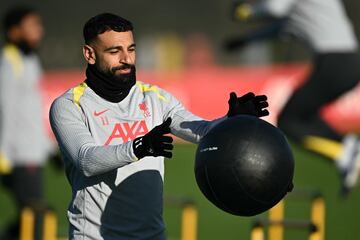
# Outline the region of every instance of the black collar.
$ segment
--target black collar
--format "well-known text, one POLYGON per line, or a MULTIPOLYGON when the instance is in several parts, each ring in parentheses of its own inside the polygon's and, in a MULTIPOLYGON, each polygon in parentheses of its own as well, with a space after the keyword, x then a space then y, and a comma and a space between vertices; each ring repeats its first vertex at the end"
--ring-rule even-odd
POLYGON ((118 103, 122 101, 129 93, 132 87, 136 82, 136 78, 135 67, 132 67, 132 72, 128 75, 124 76, 124 80, 105 75, 105 74, 97 70, 94 65, 88 65, 86 72, 86 78, 87 76, 86 82, 89 87, 98 95, 106 100, 114 103, 118 103))

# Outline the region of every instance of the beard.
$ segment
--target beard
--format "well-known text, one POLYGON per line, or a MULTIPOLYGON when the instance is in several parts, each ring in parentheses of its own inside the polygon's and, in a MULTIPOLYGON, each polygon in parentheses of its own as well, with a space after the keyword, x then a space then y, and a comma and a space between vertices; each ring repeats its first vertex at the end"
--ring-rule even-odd
POLYGON ((98 66, 96 66, 97 70, 103 74, 108 78, 115 81, 120 82, 121 82, 124 84, 131 83, 136 81, 136 69, 135 65, 131 64, 123 64, 125 65, 109 68, 105 69, 98 66), (119 70, 123 70, 126 69, 130 69, 130 73, 124 74, 119 74, 115 72, 119 70))

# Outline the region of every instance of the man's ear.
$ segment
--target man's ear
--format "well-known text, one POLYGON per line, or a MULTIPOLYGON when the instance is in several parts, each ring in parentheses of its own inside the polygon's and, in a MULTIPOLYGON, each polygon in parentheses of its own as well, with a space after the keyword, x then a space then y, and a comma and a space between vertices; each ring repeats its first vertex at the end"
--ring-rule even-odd
POLYGON ((96 57, 94 48, 89 45, 88 46, 87 44, 83 46, 83 55, 85 59, 88 63, 92 65, 95 64, 96 60, 96 57))

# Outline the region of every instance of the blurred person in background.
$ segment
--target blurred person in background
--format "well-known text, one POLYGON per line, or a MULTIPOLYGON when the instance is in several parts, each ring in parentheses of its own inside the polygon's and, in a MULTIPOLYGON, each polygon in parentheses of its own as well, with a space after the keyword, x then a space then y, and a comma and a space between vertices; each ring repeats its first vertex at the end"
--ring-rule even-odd
POLYGON ((279 116, 278 125, 288 136, 308 149, 334 160, 341 176, 341 196, 346 196, 352 188, 356 185, 360 168, 360 146, 358 137, 353 134, 342 135, 337 132, 322 119, 321 110, 324 106, 334 101, 357 85, 360 79, 360 58, 357 40, 351 23, 340 0, 268 0, 250 1, 241 1, 234 4, 233 16, 236 20, 247 23, 256 22, 263 22, 265 26, 229 40, 225 44, 226 50, 234 50, 252 42, 276 36, 280 33, 286 33, 305 43, 313 53, 312 69, 305 84, 295 91, 286 104, 279 116))
POLYGON ((43 177, 43 167, 51 148, 50 142, 45 130, 42 115, 42 106, 39 82, 42 74, 42 70, 36 51, 43 37, 43 26, 39 14, 31 8, 19 6, 9 10, 3 19, 3 24, 5 43, 1 50, 0 57, 0 147, 2 171, 1 183, 13 194, 18 212, 17 220, 7 228, 1 239, 18 239, 20 211, 26 206, 31 207, 36 211, 38 205, 44 202, 43 177))

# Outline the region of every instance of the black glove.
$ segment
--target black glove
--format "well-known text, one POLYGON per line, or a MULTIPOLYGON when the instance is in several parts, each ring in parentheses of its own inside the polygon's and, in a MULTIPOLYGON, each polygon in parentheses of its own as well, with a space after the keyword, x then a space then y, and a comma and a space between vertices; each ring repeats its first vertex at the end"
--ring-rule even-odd
POLYGON ((254 93, 250 92, 238 98, 236 94, 237 93, 232 92, 231 94, 230 92, 230 98, 228 102, 229 106, 229 110, 227 114, 228 117, 230 117, 241 114, 245 114, 254 116, 259 117, 261 117, 269 115, 269 113, 267 109, 268 105, 267 98, 265 95, 255 95, 254 93))
POLYGON ((164 136, 172 131, 170 131, 171 118, 168 118, 165 122, 153 128, 150 132, 143 136, 138 138, 134 139, 133 144, 133 149, 135 156, 139 159, 148 156, 155 156, 153 157, 161 156, 171 158, 173 154, 169 151, 164 150, 172 150, 174 145, 170 144, 174 141, 171 136, 164 136))

